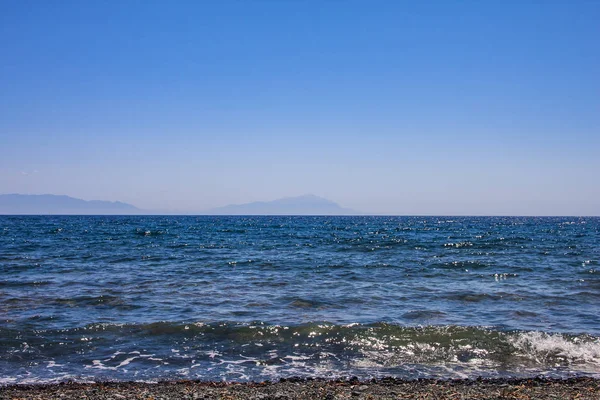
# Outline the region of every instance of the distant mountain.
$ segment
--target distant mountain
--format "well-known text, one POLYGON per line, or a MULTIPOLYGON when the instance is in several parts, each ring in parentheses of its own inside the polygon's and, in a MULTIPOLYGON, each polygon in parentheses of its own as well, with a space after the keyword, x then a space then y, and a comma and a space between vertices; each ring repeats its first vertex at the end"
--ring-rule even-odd
POLYGON ((291 197, 265 202, 255 202, 236 205, 230 205, 209 210, 207 214, 216 215, 359 215, 357 211, 342 207, 336 203, 326 199, 313 195, 303 195, 305 196, 291 197))
POLYGON ((143 211, 130 204, 119 202, 102 201, 98 200, 87 201, 63 195, 34 195, 12 194, 0 195, 0 215, 5 214, 25 214, 36 215, 45 214, 64 215, 68 214, 73 215, 109 215, 132 214, 139 214, 143 211))

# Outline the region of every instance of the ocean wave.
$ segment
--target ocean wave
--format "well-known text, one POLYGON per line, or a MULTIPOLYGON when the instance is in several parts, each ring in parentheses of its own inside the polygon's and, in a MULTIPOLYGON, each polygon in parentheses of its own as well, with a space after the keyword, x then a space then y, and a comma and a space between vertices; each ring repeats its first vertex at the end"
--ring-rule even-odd
POLYGON ((520 376, 531 374, 580 374, 599 376, 600 360, 600 338, 587 335, 572 335, 534 331, 505 331, 489 327, 439 326, 408 327, 387 323, 338 325, 325 322, 292 326, 272 325, 261 322, 241 324, 227 322, 211 323, 180 323, 161 322, 148 324, 116 324, 100 323, 72 329, 28 331, 0 329, 0 344, 8 350, 0 358, 0 374, 9 380, 24 365, 44 364, 49 379, 56 373, 84 376, 87 370, 109 379, 132 379, 136 377, 175 376, 185 369, 187 376, 210 379, 221 378, 238 380, 305 375, 331 377, 336 375, 422 377, 452 371, 451 376, 505 375, 520 376))
POLYGON ((597 373, 599 323, 597 317, 600 219, 480 217, 139 217, 0 217, 0 375, 12 379, 58 379, 62 377, 135 380, 176 377, 206 379, 266 379, 270 376, 311 375, 398 376, 402 377, 499 375, 597 373))

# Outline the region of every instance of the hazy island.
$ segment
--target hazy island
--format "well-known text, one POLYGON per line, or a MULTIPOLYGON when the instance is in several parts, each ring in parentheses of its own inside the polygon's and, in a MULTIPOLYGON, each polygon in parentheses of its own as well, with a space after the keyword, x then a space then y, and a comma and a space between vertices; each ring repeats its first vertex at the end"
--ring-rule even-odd
POLYGON ((146 210, 124 202, 114 201, 93 200, 89 201, 63 195, 46 194, 42 195, 10 194, 0 194, 0 215, 334 215, 361 215, 358 211, 343 207, 333 201, 314 195, 305 195, 294 197, 288 197, 270 201, 264 201, 225 206, 197 212, 175 212, 167 210, 146 210))
POLYGON ((211 209, 207 213, 211 215, 360 215, 358 211, 343 207, 333 201, 311 194, 301 196, 289 197, 271 201, 263 201, 232 205, 211 209))
POLYGON ((54 195, 50 194, 36 195, 14 194, 4 194, 0 196, 0 215, 121 215, 140 214, 144 212, 136 207, 130 204, 117 201, 116 202, 97 200, 88 201, 64 195, 54 195))

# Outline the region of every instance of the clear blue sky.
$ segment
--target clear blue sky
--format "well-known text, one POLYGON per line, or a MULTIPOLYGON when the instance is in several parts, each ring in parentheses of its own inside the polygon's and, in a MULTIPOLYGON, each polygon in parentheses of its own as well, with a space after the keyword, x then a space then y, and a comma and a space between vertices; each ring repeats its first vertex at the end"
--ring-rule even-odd
POLYGON ((55 193, 87 199, 122 200, 143 208, 195 211, 222 205, 313 193, 365 212, 397 214, 600 214, 600 1, 352 1, 332 0, 162 1, 0 0, 0 193, 55 193))

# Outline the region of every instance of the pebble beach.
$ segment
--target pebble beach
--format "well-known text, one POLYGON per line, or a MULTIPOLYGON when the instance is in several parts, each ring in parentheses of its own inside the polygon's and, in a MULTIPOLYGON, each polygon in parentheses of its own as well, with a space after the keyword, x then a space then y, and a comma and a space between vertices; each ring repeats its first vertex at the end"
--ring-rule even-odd
POLYGON ((506 399, 600 399, 600 379, 579 377, 566 379, 547 379, 543 378, 519 379, 436 380, 432 379, 408 380, 386 378, 361 381, 355 378, 344 380, 302 379, 298 378, 282 379, 278 382, 244 383, 235 383, 192 381, 174 381, 154 383, 122 382, 74 383, 70 382, 55 384, 31 385, 13 385, 0 388, 0 400, 30 399, 34 400, 49 399, 93 399, 98 400, 121 399, 152 399, 156 400, 183 399, 225 399, 229 400, 246 399, 277 400, 310 399, 506 399))

